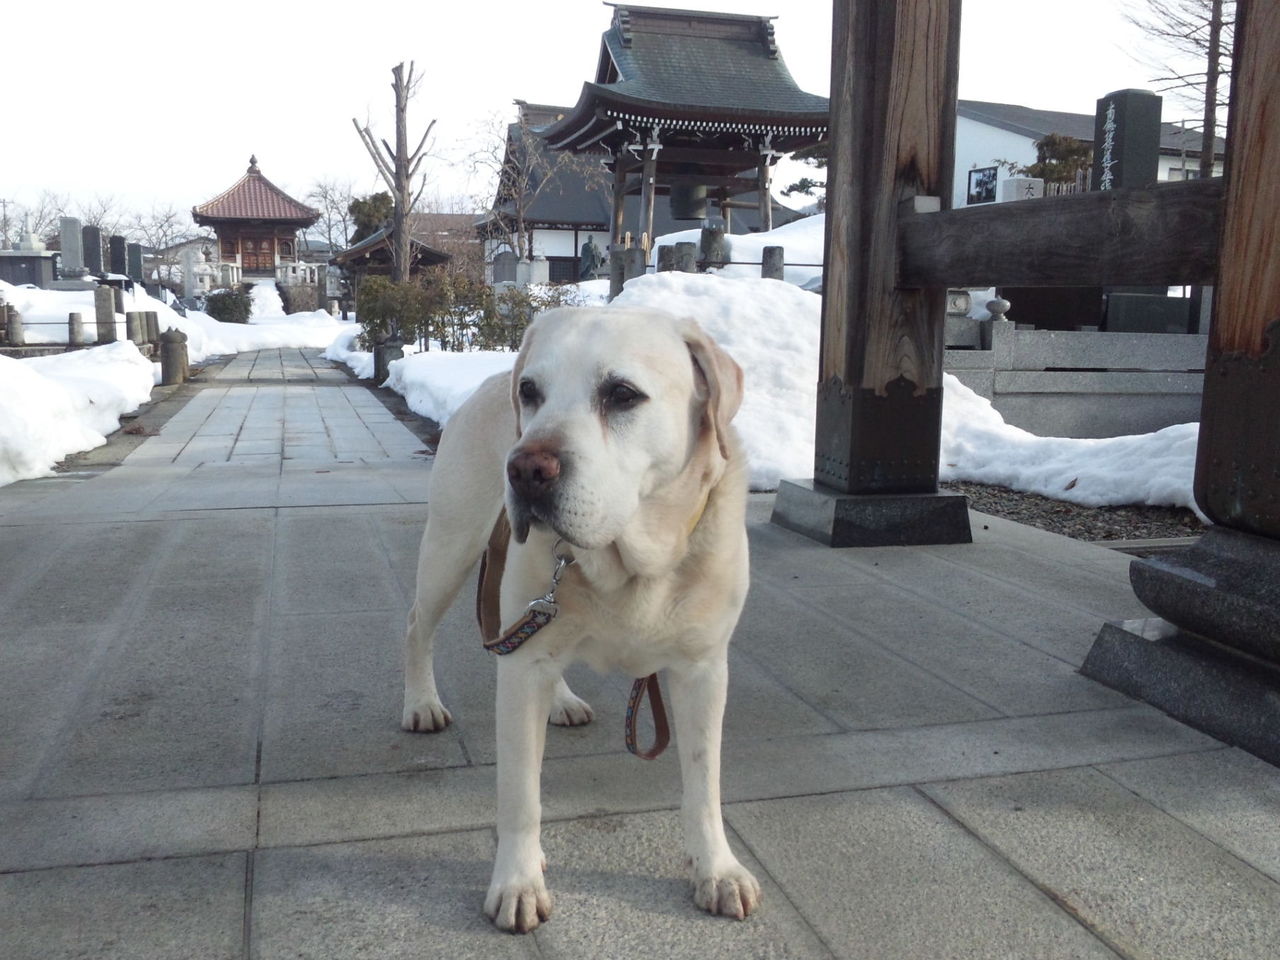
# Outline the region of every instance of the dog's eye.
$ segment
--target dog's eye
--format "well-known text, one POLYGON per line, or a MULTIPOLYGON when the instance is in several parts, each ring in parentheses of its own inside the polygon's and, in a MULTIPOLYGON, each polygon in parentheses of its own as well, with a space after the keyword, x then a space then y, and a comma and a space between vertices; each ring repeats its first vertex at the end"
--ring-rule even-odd
POLYGON ((532 380, 526 379, 522 379, 518 388, 518 394, 521 401, 527 405, 535 405, 541 402, 542 396, 536 385, 532 380))
POLYGON ((627 410, 634 407, 647 398, 644 394, 626 382, 613 381, 604 383, 601 391, 606 404, 610 408, 616 410, 627 410))

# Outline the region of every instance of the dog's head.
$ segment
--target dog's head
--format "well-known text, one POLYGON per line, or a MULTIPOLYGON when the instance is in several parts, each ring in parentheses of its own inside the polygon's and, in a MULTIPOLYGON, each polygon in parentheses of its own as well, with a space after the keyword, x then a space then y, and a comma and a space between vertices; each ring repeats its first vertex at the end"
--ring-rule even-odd
POLYGON ((507 509, 516 540, 525 541, 531 524, 542 523, 570 543, 587 550, 613 543, 644 503, 709 459, 729 457, 730 423, 742 398, 742 371, 695 323, 652 309, 561 308, 544 313, 528 328, 511 377, 519 440, 508 455, 507 509))

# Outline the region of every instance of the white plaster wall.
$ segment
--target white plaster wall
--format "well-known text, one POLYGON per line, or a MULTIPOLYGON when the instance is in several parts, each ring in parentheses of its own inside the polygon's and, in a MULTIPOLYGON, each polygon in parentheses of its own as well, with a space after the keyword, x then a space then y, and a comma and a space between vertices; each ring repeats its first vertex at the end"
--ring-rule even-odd
MULTIPOLYGON (((1159 157, 1157 179, 1163 181, 1173 179, 1186 179, 1182 176, 1173 174, 1175 168, 1179 169, 1183 167, 1183 158, 1179 156, 1163 156, 1159 157)), ((1194 172, 1198 172, 1198 157, 1188 157, 1186 166, 1194 172)), ((1215 162, 1215 175, 1220 177, 1223 173, 1223 162, 1215 162)))
MULTIPOLYGON (((952 208, 958 208, 966 205, 968 173, 971 169, 995 165, 992 160, 1013 161, 1023 165, 1036 162, 1034 139, 1016 134, 963 117, 957 117, 955 148, 955 160, 952 208)), ((997 175, 997 197, 999 193, 998 184, 1010 176, 1005 168, 1001 168, 997 175)))
POLYGON ((603 231, 595 232, 580 230, 576 233, 577 240, 575 246, 575 230, 559 230, 539 229, 534 231, 533 250, 535 256, 554 257, 578 256, 581 245, 585 243, 588 236, 594 236, 597 244, 603 253, 608 247, 608 233, 603 231))

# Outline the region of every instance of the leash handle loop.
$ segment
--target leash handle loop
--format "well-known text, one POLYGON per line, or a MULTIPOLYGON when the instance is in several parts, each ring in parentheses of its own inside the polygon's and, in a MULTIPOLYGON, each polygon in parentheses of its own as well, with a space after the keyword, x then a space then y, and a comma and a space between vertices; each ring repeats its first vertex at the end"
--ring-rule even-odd
POLYGON ((642 759, 651 760, 660 755, 669 744, 670 731, 658 677, 655 673, 646 677, 637 679, 634 683, 628 700, 624 728, 624 738, 628 751, 642 759), (654 743, 646 750, 639 749, 636 725, 640 706, 647 692, 654 725, 654 743))

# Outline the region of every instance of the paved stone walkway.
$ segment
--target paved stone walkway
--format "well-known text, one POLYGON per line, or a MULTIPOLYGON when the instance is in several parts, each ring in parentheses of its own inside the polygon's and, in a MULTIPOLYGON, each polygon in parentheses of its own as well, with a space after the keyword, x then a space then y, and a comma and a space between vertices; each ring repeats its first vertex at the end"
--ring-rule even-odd
POLYGON ((732 650, 724 771, 725 810, 732 841, 766 888, 763 910, 744 924, 704 916, 692 906, 681 871, 675 751, 647 765, 624 752, 620 728, 628 680, 577 672, 570 681, 597 709, 592 726, 549 732, 544 780, 545 844, 556 916, 529 938, 496 934, 479 912, 493 853, 493 665, 478 645, 468 597, 444 623, 438 673, 456 724, 438 736, 407 735, 398 729, 400 641, 412 587, 429 466, 419 443, 370 393, 314 359, 267 351, 235 360, 116 468, 0 487, 0 958, 18 958, 677 957, 1038 958, 1115 957, 1187 960, 1280 958, 1280 771, 1081 677, 1076 671, 1103 619, 1145 615, 1128 588, 1123 555, 975 513, 974 545, 831 551, 767 523, 769 497, 752 499, 753 589, 732 650))

